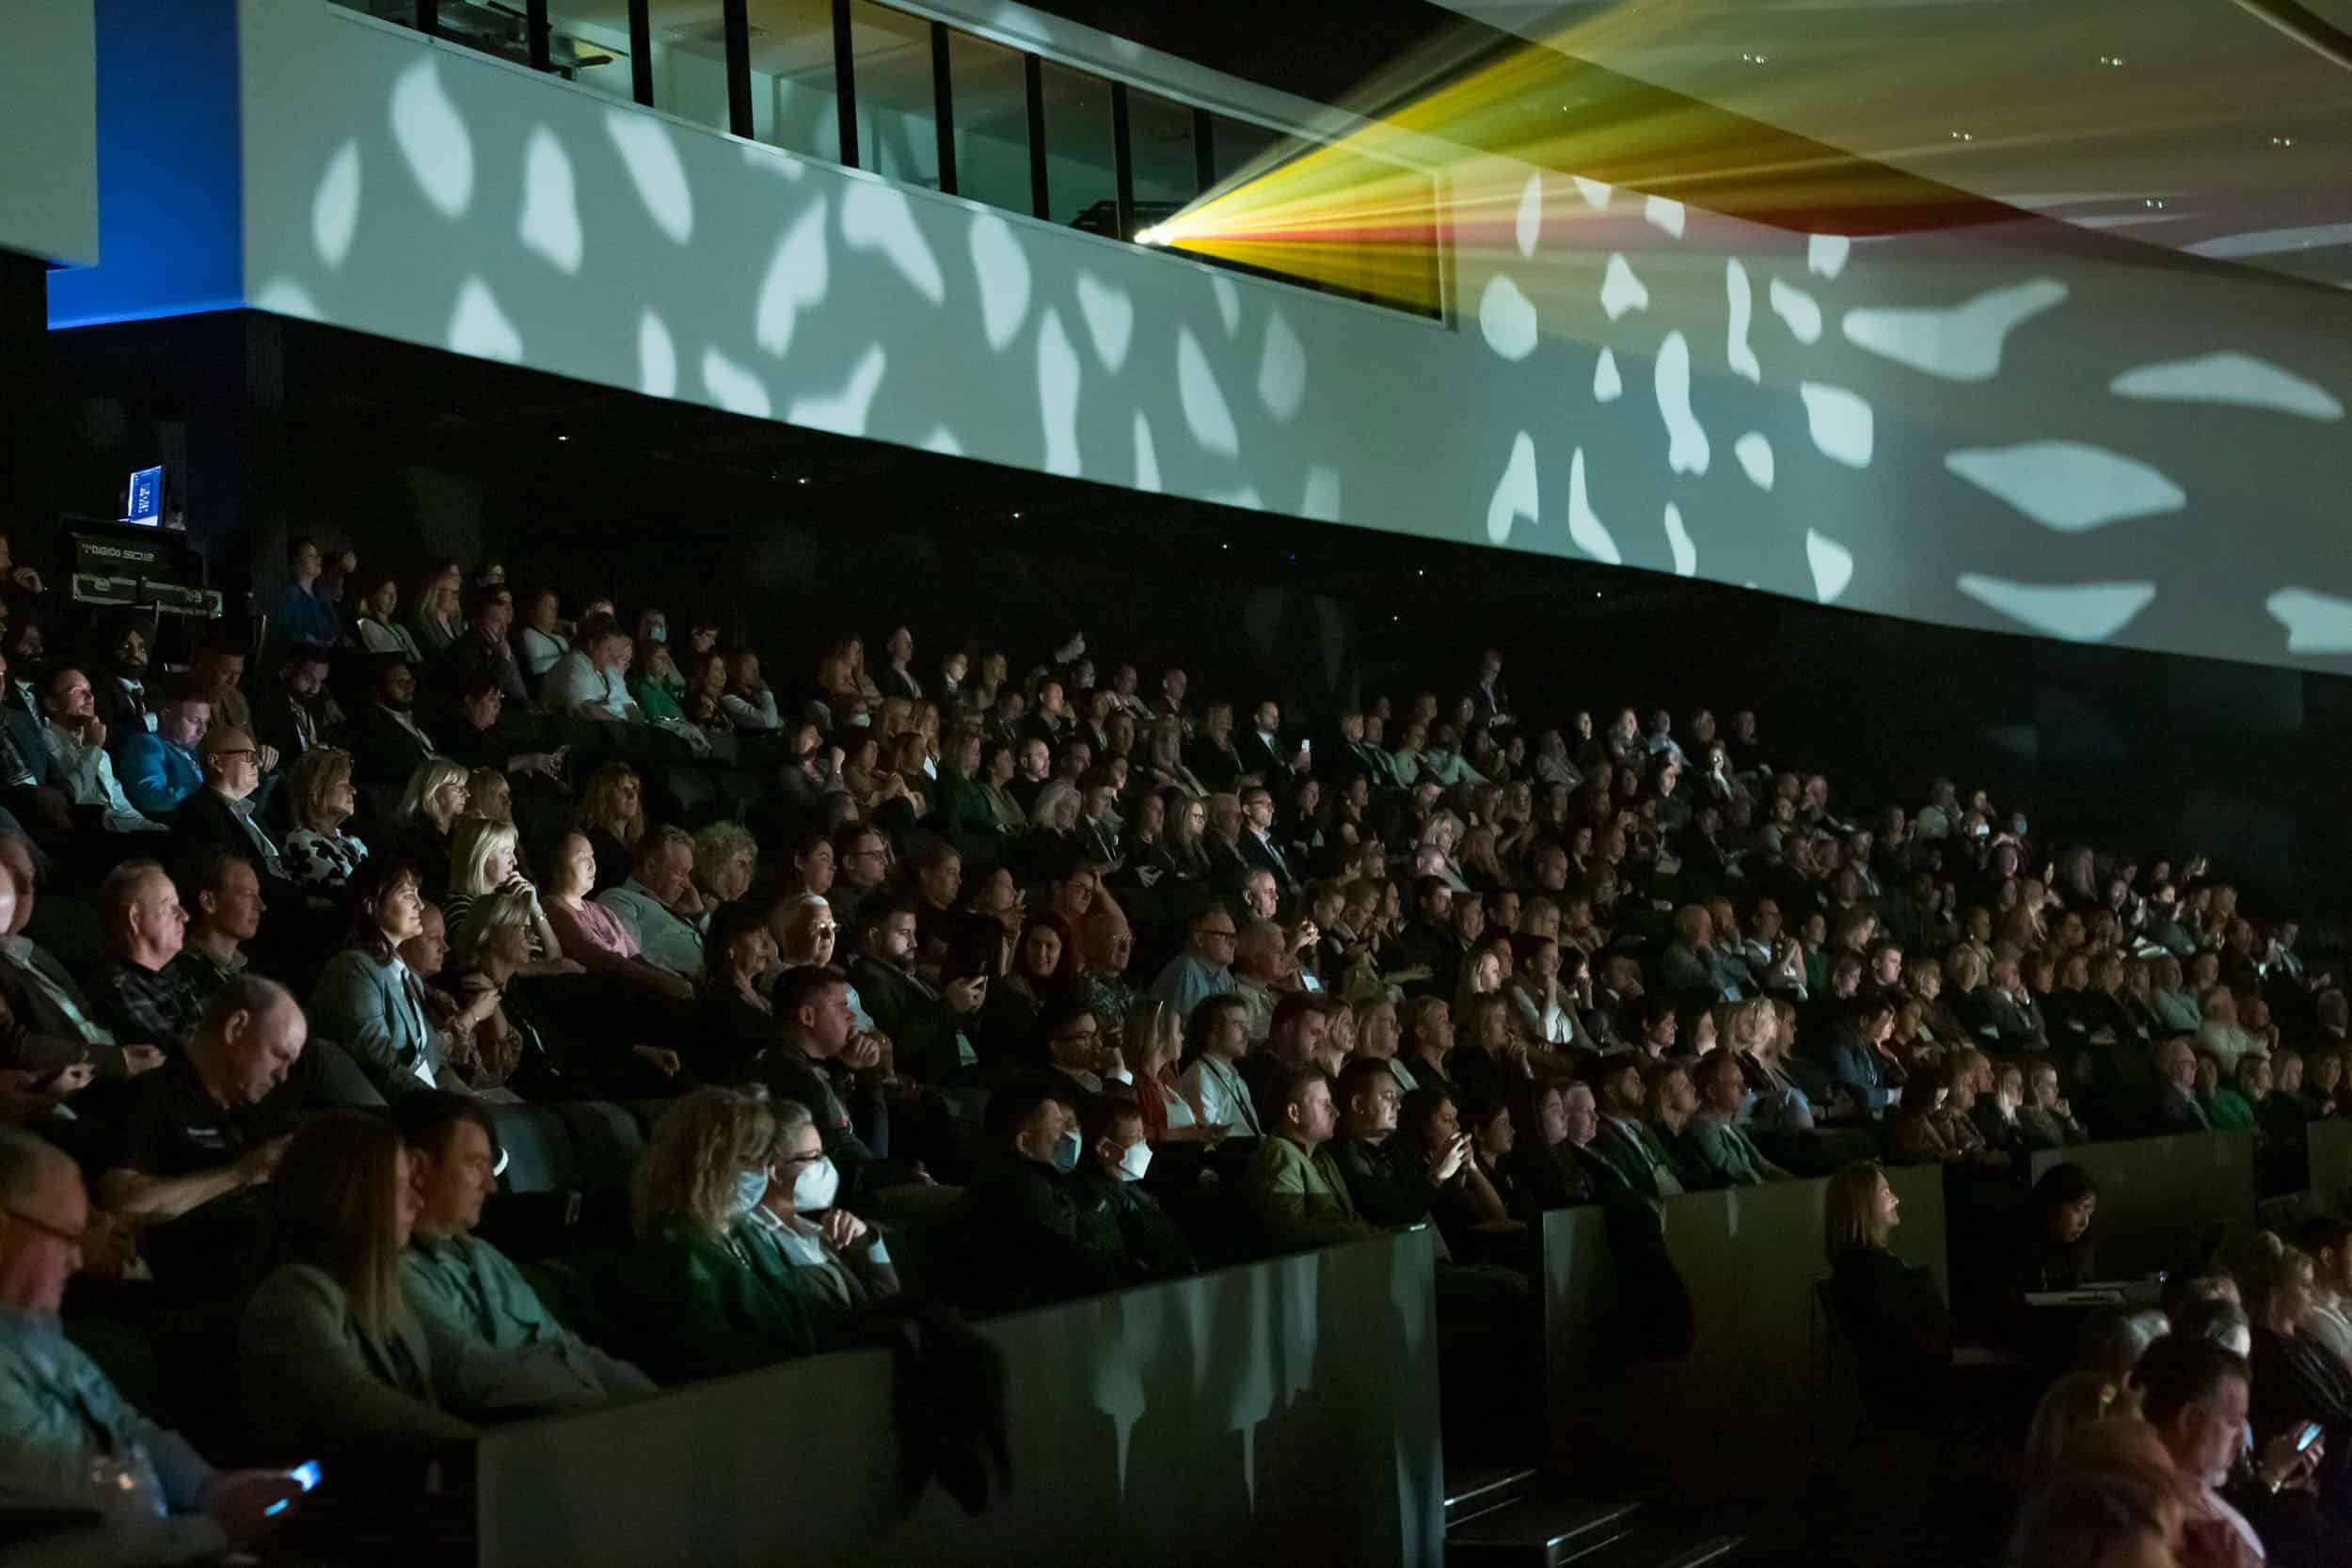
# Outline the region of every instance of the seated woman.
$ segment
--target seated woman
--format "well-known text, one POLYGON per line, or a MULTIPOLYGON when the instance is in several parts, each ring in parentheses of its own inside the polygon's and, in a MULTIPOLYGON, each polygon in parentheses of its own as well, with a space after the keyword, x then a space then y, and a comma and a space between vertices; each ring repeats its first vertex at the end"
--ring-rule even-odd
POLYGON ((1597 1132, 1597 1112, 1590 1089, 1581 1084, 1549 1081, 1523 1085, 1513 1094, 1510 1103, 1515 1136, 1512 1148, 1502 1164, 1508 1180, 1514 1216, 1532 1226, 1539 1225, 1542 1212, 1597 1201, 1597 1195, 1577 1151, 1597 1132))
POLYGON ((1904 1263, 1888 1247, 1899 1219, 1899 1201, 1878 1162, 1858 1162, 1833 1174, 1824 1193, 1824 1246, 1831 1272, 1827 1291, 1835 1312, 1835 1330, 1852 1363, 1863 1400, 1880 1420, 1909 1425, 1938 1422, 1943 1416, 1941 1393, 1949 1376, 1952 1342, 1952 1320, 1929 1270, 1904 1263))
POLYGON ((593 771, 583 788, 573 830, 586 838, 593 850, 596 869, 592 893, 599 894, 627 880, 633 872, 636 847, 646 827, 642 805, 643 784, 635 770, 622 763, 606 763, 593 771))
POLYGON ((1078 964, 1075 940, 1066 920, 1050 911, 1032 915, 1024 924, 1015 944, 1012 972, 989 989, 980 1013, 977 1042, 983 1063, 995 1071, 1043 1066, 1040 1031, 1046 1013, 1073 998, 1078 964))
MULTIPOLYGON (((288 1144, 270 1191, 278 1264, 255 1291, 238 1323, 237 1353, 248 1413, 263 1449, 285 1459, 318 1458, 325 1472, 357 1489, 400 1477, 420 1481, 425 1465, 472 1441, 496 1394, 479 1379, 486 1360, 465 1354, 461 1342, 422 1327, 405 1291, 403 1259, 420 1205, 399 1133, 384 1118, 355 1111, 329 1111, 310 1121, 288 1144)), ((597 1402, 582 1388, 579 1404, 597 1402)))
POLYGON ((543 918, 533 898, 510 887, 486 895, 476 907, 470 943, 456 949, 466 971, 458 994, 478 1006, 485 989, 497 999, 492 1012, 476 1029, 476 1047, 485 1055, 517 1061, 520 1079, 540 1099, 565 1099, 666 1094, 681 1067, 675 1051, 642 1040, 643 1031, 629 1018, 606 1016, 594 1006, 573 1006, 568 993, 520 984, 532 967, 531 947, 543 918))
POLYGON ((415 645, 426 657, 437 660, 463 637, 468 627, 463 611, 464 577, 456 562, 449 562, 431 569, 421 581, 405 621, 415 639, 415 645))
POLYGON ((444 1058, 427 1019, 421 982, 400 956, 401 946, 421 932, 423 901, 415 871, 398 858, 386 857, 368 862, 350 884, 352 917, 347 945, 326 961, 319 974, 307 1009, 311 1030, 344 1046, 387 1099, 421 1087, 439 1087, 444 1058))
POLYGON ((797 1276, 824 1310, 846 1314, 898 1294, 899 1279, 880 1232, 837 1202, 841 1177, 825 1151, 809 1108, 793 1100, 771 1101, 776 1126, 767 1193, 749 1217, 798 1272, 797 1276))
POLYGON ((2034 1184, 2026 1219, 2026 1234, 2015 1265, 2013 1282, 2015 1293, 2073 1290, 2097 1277, 2090 1227, 2097 1209, 2098 1192, 2094 1180, 2084 1166, 2069 1162, 2052 1165, 2034 1184))
POLYGON ((455 824, 470 803, 469 771, 464 765, 444 757, 436 757, 417 766, 391 817, 395 832, 394 857, 412 868, 423 895, 437 902, 447 876, 455 824))
POLYGON ((1449 1004, 1441 997, 1425 996, 1407 999, 1403 1010, 1404 1039, 1401 1058, 1416 1087, 1439 1088, 1451 1092, 1456 1087, 1449 1070, 1449 1060, 1455 1048, 1455 1031, 1449 1004))
POLYGON ((1026 881, 1039 882, 1077 859, 1081 844, 1077 831, 1082 800, 1074 784, 1059 778, 1050 780, 1040 789, 1030 815, 1030 829, 1015 847, 1015 860, 1026 881))
POLYGON ((1399 1110, 1397 1137, 1432 1175, 1431 1212, 1455 1261, 1469 1262, 1493 1254, 1497 1238, 1523 1230, 1474 1158, 1474 1136, 1461 1127, 1458 1104, 1451 1089, 1425 1087, 1406 1093, 1399 1110), (1445 1167, 1450 1150, 1459 1148, 1463 1156, 1451 1176, 1437 1180, 1436 1172, 1445 1167))
POLYGON ((1166 816, 1165 848, 1169 866, 1168 875, 1178 882, 1196 883, 1205 881, 1213 870, 1205 838, 1207 824, 1207 803, 1204 796, 1172 789, 1162 792, 1166 816))
POLYGON ((346 635, 351 644, 372 655, 397 655, 418 670, 423 669, 423 657, 410 630, 396 618, 401 594, 396 577, 377 569, 367 575, 354 602, 356 612, 346 635))
POLYGON ((797 1266, 750 1216, 767 1194, 777 1122, 763 1095, 707 1086, 680 1098, 662 1117, 639 1162, 632 1196, 637 1243, 615 1274, 616 1302, 631 1359, 662 1384, 723 1375, 813 1353, 818 1347, 818 1304, 797 1266))
POLYGON ((628 693, 644 713, 647 721, 658 726, 683 728, 689 723, 680 700, 686 687, 666 641, 638 636, 627 683, 628 693))
POLYGON ((493 892, 513 891, 526 897, 533 913, 532 960, 542 966, 529 972, 536 974, 580 974, 584 967, 564 958, 555 933, 539 909, 537 891, 519 872, 516 855, 517 836, 515 828, 470 814, 456 822, 452 841, 447 891, 439 902, 453 943, 461 950, 472 947, 475 934, 471 917, 476 905, 493 892))
POLYGON ((707 824, 694 835, 691 880, 705 909, 708 910, 741 898, 749 890, 757 871, 758 847, 752 833, 739 823, 723 818, 707 824))
POLYGON ((723 654, 714 649, 687 656, 684 685, 675 701, 685 721, 713 737, 733 734, 735 726, 724 706, 729 667, 723 654))
POLYGON ((618 918, 590 897, 597 866, 595 854, 586 836, 575 832, 558 839, 548 895, 542 906, 542 916, 555 938, 557 953, 580 966, 587 974, 628 982, 680 1003, 693 1000, 692 982, 644 960, 639 955, 636 942, 618 918))
POLYGON ((1503 1106, 1513 1089, 1534 1077, 1527 1052, 1513 1030, 1510 1006, 1498 990, 1473 993, 1466 976, 1466 1000, 1457 1006, 1455 1031, 1460 1042, 1448 1060, 1447 1072, 1467 1099, 1496 1107, 1503 1106))
POLYGON ((281 862, 289 878, 301 886, 329 890, 342 888, 367 858, 367 844, 342 828, 358 810, 352 754, 337 749, 318 746, 301 754, 288 775, 286 798, 289 816, 294 824, 281 847, 281 862))

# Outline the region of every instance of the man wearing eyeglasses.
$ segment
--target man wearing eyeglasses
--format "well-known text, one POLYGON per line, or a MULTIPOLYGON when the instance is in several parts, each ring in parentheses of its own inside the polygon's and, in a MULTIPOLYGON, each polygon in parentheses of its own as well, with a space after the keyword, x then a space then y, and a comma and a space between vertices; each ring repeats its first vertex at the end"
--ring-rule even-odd
POLYGON ((21 1131, 0 1128, 0 1522, 31 1514, 55 1522, 55 1560, 122 1562, 178 1561, 243 1547, 287 1519, 302 1490, 284 1471, 216 1471, 177 1433, 153 1424, 124 1401, 104 1373, 62 1333, 57 1314, 67 1283, 80 1266, 90 1210, 78 1170, 60 1151, 21 1131))
POLYGON ((1211 996, 1230 994, 1235 990, 1232 968, 1239 928, 1231 911, 1216 906, 1196 916, 1189 930, 1187 949, 1168 961, 1147 993, 1171 1006, 1179 1015, 1188 1017, 1199 1003, 1211 996))
POLYGON ((182 802, 172 815, 170 826, 184 846, 219 845, 253 862, 269 882, 279 884, 279 896, 272 899, 287 909, 297 908, 275 842, 255 819, 255 794, 267 765, 276 759, 258 746, 248 729, 230 726, 212 729, 204 737, 202 758, 203 786, 182 802))

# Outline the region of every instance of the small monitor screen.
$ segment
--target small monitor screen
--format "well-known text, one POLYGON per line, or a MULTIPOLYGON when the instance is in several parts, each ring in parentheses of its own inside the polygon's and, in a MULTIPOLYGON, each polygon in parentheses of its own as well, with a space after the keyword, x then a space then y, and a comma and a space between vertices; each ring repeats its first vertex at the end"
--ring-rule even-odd
POLYGON ((145 526, 158 526, 161 521, 161 507, 164 475, 164 467, 158 466, 135 471, 131 475, 127 485, 124 522, 145 526))

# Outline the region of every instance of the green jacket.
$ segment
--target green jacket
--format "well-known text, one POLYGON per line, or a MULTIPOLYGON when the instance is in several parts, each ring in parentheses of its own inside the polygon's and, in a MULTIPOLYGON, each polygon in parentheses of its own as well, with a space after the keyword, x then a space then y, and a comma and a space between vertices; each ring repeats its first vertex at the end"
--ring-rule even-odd
POLYGON ((444 1343, 480 1362, 479 1382, 492 1408, 544 1411, 644 1397, 655 1391, 653 1384, 631 1364, 608 1355, 564 1329, 508 1258, 489 1243, 469 1235, 432 1240, 420 1234, 413 1239, 403 1261, 408 1298, 438 1353, 444 1343))
POLYGON ((2215 1130, 2238 1130, 2254 1128, 2257 1120, 2252 1105, 2237 1088, 2226 1085, 2217 1089, 2206 1108, 2215 1130))
POLYGON ((818 1350, 818 1310, 787 1259, 750 1225, 738 1224, 723 1240, 711 1240, 683 1215, 665 1217, 618 1266, 614 1281, 623 1321, 629 1324, 633 1359, 666 1385, 756 1369, 818 1350))
POLYGON ((1250 1204, 1268 1241, 1279 1250, 1293 1250, 1322 1246, 1372 1234, 1375 1227, 1359 1215, 1346 1184, 1327 1144, 1311 1151, 1287 1136, 1274 1135, 1261 1139, 1248 1169, 1246 1180, 1250 1204))

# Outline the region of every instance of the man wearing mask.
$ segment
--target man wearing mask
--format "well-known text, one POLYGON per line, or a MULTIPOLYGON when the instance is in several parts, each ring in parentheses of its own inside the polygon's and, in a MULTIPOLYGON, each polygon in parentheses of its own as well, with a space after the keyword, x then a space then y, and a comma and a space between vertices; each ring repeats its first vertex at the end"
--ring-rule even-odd
POLYGON ((585 1408, 648 1396, 655 1386, 637 1368, 589 1345, 556 1321, 516 1267, 493 1245, 474 1236, 485 1200, 495 1185, 495 1145, 489 1117, 476 1100, 437 1088, 402 1097, 391 1112, 405 1146, 419 1213, 403 1261, 404 1281, 437 1360, 448 1354, 490 1407, 521 1413, 585 1408))
POLYGON ((769 1187, 749 1217, 790 1262, 812 1296, 837 1311, 851 1311, 899 1293, 899 1280, 881 1232, 841 1204, 839 1170, 826 1154, 807 1106, 786 1099, 771 1102, 778 1125, 769 1187))
POLYGON ((1140 1110, 1134 1101, 1097 1095, 1083 1101, 1078 1110, 1082 1151, 1079 1164, 1069 1179, 1083 1244, 1091 1252, 1117 1259, 1123 1285, 1182 1276, 1196 1272, 1197 1262, 1184 1234, 1142 1183, 1152 1157, 1140 1110))
POLYGON ((1019 1078, 994 1091, 987 1108, 983 1135, 989 1151, 964 1195, 951 1233, 961 1244, 960 1267, 944 1277, 955 1280, 958 1304, 979 1315, 1040 1306, 1116 1288, 1122 1283, 1120 1256, 1102 1249, 1118 1234, 1114 1228, 1080 1227, 1077 1200, 1068 1179, 1082 1158, 1083 1141, 1075 1114, 1049 1085, 1019 1078))
POLYGON ((0 1487, 0 1507, 12 1514, 51 1515, 59 1520, 53 1558, 35 1545, 24 1560, 135 1562, 188 1560, 243 1548, 288 1518, 303 1488, 283 1471, 218 1472, 176 1433, 156 1426, 124 1401, 104 1373, 62 1333, 57 1314, 68 1281, 81 1263, 81 1241, 89 1228, 89 1208, 79 1172, 62 1152, 15 1129, 0 1129, 0 1441, 10 1456, 0 1487))

